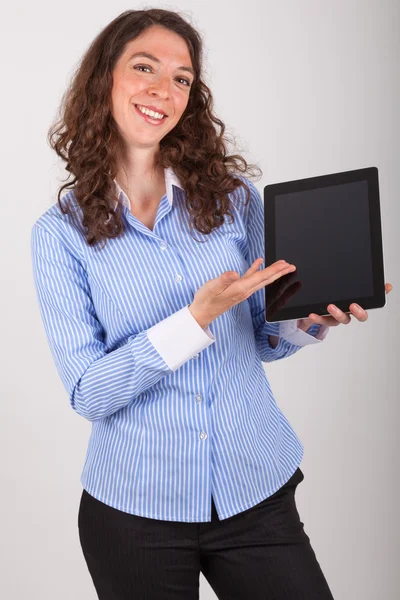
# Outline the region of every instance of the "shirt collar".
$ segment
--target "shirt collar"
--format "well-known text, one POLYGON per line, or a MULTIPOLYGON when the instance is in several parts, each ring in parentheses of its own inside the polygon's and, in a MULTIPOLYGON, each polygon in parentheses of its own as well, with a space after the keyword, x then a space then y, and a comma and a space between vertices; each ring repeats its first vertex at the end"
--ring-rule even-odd
MULTIPOLYGON (((171 166, 164 169, 166 190, 167 197, 171 207, 173 203, 173 191, 172 186, 174 185, 178 187, 183 190, 184 189, 178 177, 173 170, 171 166)), ((118 200, 122 196, 123 204, 130 210, 131 207, 129 199, 116 180, 117 179, 113 179, 116 189, 118 200)), ((115 204, 115 209, 117 206, 117 201, 115 204)))

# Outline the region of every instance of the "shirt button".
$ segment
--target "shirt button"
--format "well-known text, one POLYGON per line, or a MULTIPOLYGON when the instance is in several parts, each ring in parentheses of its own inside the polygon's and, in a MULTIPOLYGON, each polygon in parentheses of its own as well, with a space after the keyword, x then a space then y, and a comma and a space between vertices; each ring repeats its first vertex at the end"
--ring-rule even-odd
POLYGON ((161 241, 160 243, 160 247, 163 251, 164 250, 167 248, 167 245, 165 241, 161 241))
POLYGON ((174 278, 176 282, 178 282, 182 280, 182 276, 178 274, 174 276, 176 277, 174 278))
POLYGON ((199 353, 197 353, 191 358, 198 358, 199 357, 199 353))
POLYGON ((195 399, 196 402, 198 403, 202 401, 202 395, 198 394, 196 394, 195 399))
POLYGON ((206 432, 202 431, 199 436, 201 438, 199 439, 205 440, 208 436, 206 432))

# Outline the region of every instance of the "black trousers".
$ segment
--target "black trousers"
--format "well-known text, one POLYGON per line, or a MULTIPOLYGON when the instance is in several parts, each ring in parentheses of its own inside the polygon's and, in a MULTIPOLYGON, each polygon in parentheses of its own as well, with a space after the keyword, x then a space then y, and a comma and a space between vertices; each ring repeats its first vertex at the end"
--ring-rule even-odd
POLYGON ((99 501, 83 490, 78 515, 79 538, 86 563, 98 596, 99 600, 197 600, 199 596, 199 579, 201 571, 220 600, 332 600, 333 596, 305 532, 295 504, 295 489, 305 476, 299 467, 288 482, 270 497, 253 507, 222 521, 218 519, 214 503, 212 503, 212 521, 205 523, 172 522, 147 518, 122 512, 99 501))

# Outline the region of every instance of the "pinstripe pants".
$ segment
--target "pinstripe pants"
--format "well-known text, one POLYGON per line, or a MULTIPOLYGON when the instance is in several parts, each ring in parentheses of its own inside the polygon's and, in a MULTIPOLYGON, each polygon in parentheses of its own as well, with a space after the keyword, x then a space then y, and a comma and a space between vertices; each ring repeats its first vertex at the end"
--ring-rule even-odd
POLYGON ((83 490, 78 515, 79 537, 84 557, 99 599, 104 600, 199 600, 199 572, 203 573, 219 600, 332 600, 333 597, 299 517, 295 502, 295 488, 305 478, 299 467, 288 482, 271 496, 255 506, 220 522, 212 501, 212 522, 194 523, 163 521, 129 514, 104 504, 83 490))

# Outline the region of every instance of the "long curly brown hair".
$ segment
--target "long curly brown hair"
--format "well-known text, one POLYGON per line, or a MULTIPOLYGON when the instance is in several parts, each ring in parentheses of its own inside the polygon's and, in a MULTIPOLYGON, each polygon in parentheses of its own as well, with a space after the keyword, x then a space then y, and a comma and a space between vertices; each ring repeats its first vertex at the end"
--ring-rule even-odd
POLYGON ((195 74, 185 112, 175 127, 160 141, 155 168, 171 166, 184 188, 186 208, 199 232, 207 234, 224 223, 224 215, 236 218, 230 208, 230 193, 242 185, 246 190, 246 205, 250 199, 250 190, 244 179, 237 172, 254 177, 254 169, 263 174, 257 165, 248 163, 239 154, 227 155, 225 129, 224 123, 213 114, 213 95, 202 79, 203 44, 200 35, 193 26, 178 13, 162 9, 152 8, 147 10, 129 10, 122 13, 107 25, 95 38, 81 60, 62 99, 56 118, 49 130, 47 139, 51 147, 66 164, 65 168, 75 179, 60 186, 57 197, 62 214, 74 214, 67 202, 64 209, 61 200, 62 190, 73 187, 73 194, 83 214, 81 223, 86 230, 86 241, 90 246, 118 236, 125 231, 121 203, 114 208, 117 198, 113 181, 117 174, 123 141, 111 112, 112 72, 127 43, 140 35, 149 27, 159 25, 176 33, 186 40, 195 74))

